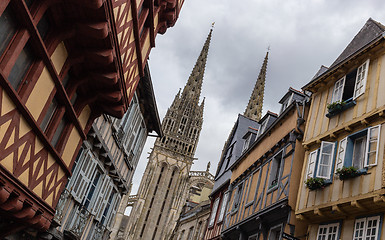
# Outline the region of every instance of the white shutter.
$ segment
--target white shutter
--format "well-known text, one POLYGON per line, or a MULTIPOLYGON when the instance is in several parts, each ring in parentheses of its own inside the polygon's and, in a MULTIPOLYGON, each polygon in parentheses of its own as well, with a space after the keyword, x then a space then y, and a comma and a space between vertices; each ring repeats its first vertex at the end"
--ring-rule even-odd
POLYGON ((367 138, 366 148, 365 161, 365 167, 378 165, 377 164, 378 154, 379 145, 380 129, 380 125, 376 125, 378 126, 371 127, 368 129, 367 138))
POLYGON ((346 77, 345 76, 339 80, 335 83, 332 98, 331 103, 332 103, 343 100, 342 99, 343 91, 346 77))
POLYGON ((98 195, 98 200, 95 206, 96 206, 96 215, 95 219, 99 221, 100 220, 102 216, 112 190, 113 186, 112 179, 111 181, 110 177, 106 176, 105 181, 98 195))
POLYGON ((338 150, 336 163, 335 167, 335 171, 337 171, 337 169, 341 169, 344 165, 345 153, 346 155, 347 138, 345 138, 340 141, 338 150))
POLYGON ((96 161, 94 160, 90 151, 86 151, 86 152, 83 156, 83 162, 78 171, 75 177, 74 184, 73 184, 71 189, 71 193, 76 201, 81 202, 84 197, 85 197, 86 191, 90 182, 90 180, 94 172, 96 164, 96 161))
POLYGON ((362 65, 358 67, 354 91, 354 99, 358 97, 365 92, 367 78, 369 65, 369 59, 362 64, 362 65))
POLYGON ((321 144, 319 160, 317 165, 318 167, 316 176, 320 178, 329 179, 331 175, 332 163, 333 163, 334 151, 335 143, 331 142, 327 142, 323 141, 321 144))
POLYGON ((116 216, 117 211, 119 207, 121 199, 121 195, 120 197, 119 193, 116 193, 114 198, 114 202, 111 205, 111 210, 108 218, 107 225, 108 227, 112 227, 114 224, 114 220, 116 216))
POLYGON ((312 177, 314 177, 315 166, 316 164, 318 150, 314 150, 316 151, 311 152, 308 157, 308 161, 306 175, 306 179, 308 179, 312 177))

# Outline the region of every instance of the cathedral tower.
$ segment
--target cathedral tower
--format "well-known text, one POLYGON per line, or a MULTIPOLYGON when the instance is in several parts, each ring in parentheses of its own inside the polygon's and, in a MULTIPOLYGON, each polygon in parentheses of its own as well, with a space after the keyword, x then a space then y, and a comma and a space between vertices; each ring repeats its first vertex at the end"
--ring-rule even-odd
POLYGON ((262 66, 259 75, 252 93, 250 97, 249 102, 245 110, 244 115, 245 116, 256 121, 258 121, 261 119, 263 103, 266 74, 268 58, 268 53, 270 52, 267 52, 262 66))
POLYGON ((169 239, 175 226, 188 194, 188 187, 189 175, 203 122, 203 118, 204 100, 199 102, 207 57, 212 33, 211 29, 191 74, 183 90, 179 90, 165 116, 162 123, 163 137, 156 139, 154 146, 150 155, 149 160, 138 191, 127 226, 125 239, 153 239, 158 240, 169 239))

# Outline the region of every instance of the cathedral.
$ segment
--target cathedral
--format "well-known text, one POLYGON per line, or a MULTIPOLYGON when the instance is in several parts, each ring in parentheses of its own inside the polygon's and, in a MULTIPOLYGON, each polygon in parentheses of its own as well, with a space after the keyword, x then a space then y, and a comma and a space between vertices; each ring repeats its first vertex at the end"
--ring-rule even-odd
MULTIPOLYGON (((211 29, 206 40, 190 76, 183 90, 177 93, 162 122, 163 137, 157 138, 152 151, 136 197, 132 209, 124 234, 119 236, 123 239, 154 239, 158 240, 169 239, 171 236, 181 213, 183 207, 190 196, 191 182, 191 169, 203 121, 204 99, 200 102, 200 97, 206 62, 212 33, 211 29)), ((204 186, 205 178, 212 183, 213 177, 211 174, 202 174, 202 177, 200 186, 204 186)))

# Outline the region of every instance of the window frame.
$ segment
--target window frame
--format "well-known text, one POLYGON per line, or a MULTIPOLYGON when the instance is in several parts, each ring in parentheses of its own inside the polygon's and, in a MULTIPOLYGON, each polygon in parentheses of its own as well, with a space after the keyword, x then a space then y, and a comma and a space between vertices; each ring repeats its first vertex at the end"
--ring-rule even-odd
POLYGON ((234 194, 232 207, 232 211, 233 213, 237 211, 238 211, 242 195, 243 189, 243 182, 239 184, 236 188, 236 190, 234 194))
POLYGON ((268 188, 270 190, 277 188, 279 184, 279 179, 280 181, 282 171, 284 158, 283 157, 283 150, 285 149, 282 149, 276 153, 271 159, 271 163, 269 175, 268 188), (275 174, 275 179, 271 179, 273 178, 273 170, 275 174), (279 160, 276 158, 279 156, 280 154, 280 156, 279 160), (276 184, 273 184, 274 181, 277 181, 276 184), (275 166, 275 169, 272 168, 275 166), (277 168, 278 165, 278 170, 277 168))
POLYGON ((327 238, 325 239, 329 239, 329 237, 334 237, 329 235, 331 234, 334 234, 334 232, 329 232, 330 228, 336 227, 337 231, 335 234, 334 239, 330 239, 333 240, 337 240, 339 239, 340 231, 340 223, 330 223, 328 224, 320 224, 318 228, 316 240, 320 239, 320 237, 323 237, 319 235, 321 234, 327 238), (326 233, 321 233, 321 229, 326 229, 326 233))
POLYGON ((222 202, 220 206, 220 209, 218 218, 217 222, 219 223, 223 222, 225 213, 226 211, 229 195, 229 192, 227 192, 223 195, 222 200, 222 202))
POLYGON ((363 217, 355 219, 354 226, 353 234, 352 238, 353 240, 366 239, 367 236, 366 236, 368 228, 368 222, 370 221, 377 220, 376 229, 375 239, 378 239, 380 235, 380 230, 382 222, 382 219, 380 215, 374 215, 376 216, 363 217), (357 223, 361 223, 359 222, 363 222, 364 224, 362 231, 362 235, 360 236, 356 236, 357 227, 357 223))
POLYGON ((270 228, 268 234, 268 238, 266 239, 271 240, 272 235, 271 235, 273 231, 277 231, 279 228, 279 238, 280 240, 282 239, 283 225, 284 224, 280 224, 276 225, 270 228))
POLYGON ((380 143, 381 131, 381 124, 372 126, 347 136, 339 141, 336 164, 335 165, 335 170, 340 169, 344 166, 346 167, 353 166, 353 154, 355 145, 353 141, 365 135, 366 139, 364 157, 362 164, 363 167, 359 169, 364 169, 370 167, 376 166, 378 163, 380 143), (375 138, 377 142, 376 145, 376 150, 371 152, 375 152, 375 159, 374 163, 369 163, 369 156, 370 152, 369 147, 372 140, 371 131, 376 128, 378 128, 377 136, 375 138), (347 158, 351 158, 351 161, 349 162, 347 158), (348 146, 349 143, 352 146, 348 146), (341 156, 341 159, 338 158, 341 156))
POLYGON ((337 145, 333 142, 322 141, 321 143, 320 152, 318 156, 316 167, 316 172, 315 176, 318 178, 329 179, 331 179, 333 164, 335 157, 335 145, 337 145), (327 167, 327 172, 326 176, 321 175, 320 171, 321 167, 320 167, 324 155, 329 154, 324 152, 325 148, 326 148, 325 144, 329 144, 333 146, 332 147, 330 154, 330 161, 328 165, 324 165, 327 167))
POLYGON ((345 74, 344 76, 335 82, 333 90, 332 98, 331 103, 338 102, 342 101, 342 99, 344 91, 346 76, 345 74), (336 98, 336 88, 339 92, 338 94, 340 95, 339 98, 336 98), (340 83, 341 82, 343 83, 338 86, 336 85, 340 83))
POLYGON ((220 198, 221 197, 217 197, 214 201, 213 206, 210 217, 209 222, 209 227, 213 226, 215 222, 216 214, 217 216, 218 209, 220 198))
POLYGON ((358 67, 357 70, 356 78, 355 83, 353 95, 353 100, 357 99, 359 97, 363 94, 365 93, 367 79, 369 67, 370 61, 370 59, 368 59, 358 67), (360 80, 359 79, 359 77, 363 75, 361 73, 360 75, 359 69, 363 67, 364 66, 365 66, 363 78, 362 76, 360 80), (358 81, 358 79, 362 85, 360 88, 360 91, 357 95, 356 93, 357 91, 358 81))

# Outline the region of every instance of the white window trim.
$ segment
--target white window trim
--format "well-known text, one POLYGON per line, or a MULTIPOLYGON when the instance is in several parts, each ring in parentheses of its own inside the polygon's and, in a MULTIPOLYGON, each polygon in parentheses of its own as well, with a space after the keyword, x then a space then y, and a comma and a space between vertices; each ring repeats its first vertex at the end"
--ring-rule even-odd
POLYGON ((333 142, 329 142, 323 141, 321 142, 320 153, 317 160, 317 167, 316 177, 326 179, 330 179, 331 177, 332 168, 333 164, 335 148, 335 143, 333 142), (327 176, 321 176, 319 172, 320 171, 320 167, 319 167, 323 152, 324 146, 326 144, 332 144, 331 157, 330 161, 331 161, 328 167, 328 169, 327 176))
POLYGON ((226 192, 223 197, 218 218, 218 222, 222 222, 223 221, 227 206, 229 194, 229 192, 226 192))
POLYGON ((306 179, 308 179, 314 176, 315 168, 315 167, 317 163, 317 159, 318 149, 317 150, 310 152, 308 157, 308 161, 306 175, 306 179), (315 154, 315 158, 314 156, 315 154))
POLYGON ((379 235, 379 230, 381 221, 380 216, 371 216, 373 217, 368 217, 356 219, 354 224, 353 239, 354 240, 362 239, 366 239, 366 236, 368 221, 373 220, 377 220, 376 231, 375 239, 378 239, 379 235), (357 229, 356 228, 357 224, 356 223, 359 222, 364 222, 363 236, 358 236, 358 238, 355 238, 355 234, 357 229))
POLYGON ((348 140, 347 137, 344 137, 339 143, 337 155, 336 159, 335 168, 335 172, 339 169, 340 169, 344 166, 345 154, 346 154, 347 140, 348 140))
POLYGON ((366 61, 357 68, 357 72, 355 84, 354 88, 353 99, 355 99, 362 95, 365 92, 367 79, 369 67, 370 59, 367 59, 366 61), (363 91, 362 91, 356 95, 357 82, 359 75, 359 74, 358 70, 365 65, 366 67, 364 76, 361 80, 363 85, 362 87, 363 91))
POLYGON ((220 197, 217 197, 214 202, 213 205, 213 206, 209 222, 209 226, 210 226, 214 225, 216 214, 217 216, 217 213, 220 197))
POLYGON ((346 75, 340 79, 339 80, 335 82, 333 90, 331 103, 338 102, 338 101, 342 101, 342 98, 344 91, 346 76, 346 75), (341 82, 342 80, 342 85, 340 85, 340 89, 339 90, 341 93, 339 99, 335 99, 335 93, 336 87, 339 82, 341 82))
POLYGON ((367 167, 376 166, 378 161, 379 150, 380 144, 379 146, 380 141, 381 131, 381 125, 376 125, 378 126, 369 127, 367 130, 367 140, 365 153, 364 166, 365 167, 367 167), (371 129, 375 129, 373 128, 378 128, 377 140, 376 153, 375 163, 373 164, 369 164, 368 161, 369 149, 370 139, 370 135, 371 129))
POLYGON ((246 151, 249 147, 251 140, 252 133, 250 133, 245 140, 244 143, 242 151, 242 153, 246 151))
POLYGON ((337 223, 330 223, 332 224, 327 224, 319 225, 317 234, 317 238, 315 239, 319 239, 320 234, 320 230, 323 228, 326 228, 326 237, 329 237, 329 229, 332 227, 337 227, 337 231, 335 240, 339 239, 338 238, 339 232, 340 231, 339 226, 341 224, 337 223))
POLYGON ((269 229, 268 240, 272 239, 271 238, 271 232, 277 229, 279 229, 280 233, 280 235, 279 239, 283 239, 282 238, 283 224, 278 224, 280 225, 276 225, 272 227, 269 229))

